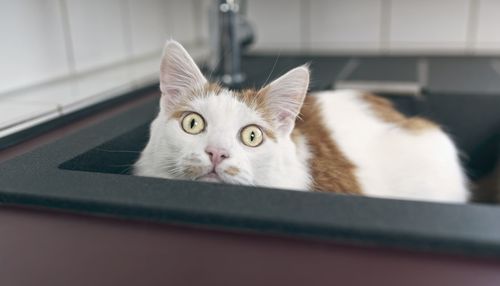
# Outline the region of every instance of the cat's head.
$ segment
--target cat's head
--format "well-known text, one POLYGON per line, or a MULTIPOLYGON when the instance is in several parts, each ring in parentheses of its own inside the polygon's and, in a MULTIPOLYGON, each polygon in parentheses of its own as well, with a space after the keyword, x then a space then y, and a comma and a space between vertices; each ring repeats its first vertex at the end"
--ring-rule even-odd
POLYGON ((307 66, 297 67, 259 90, 232 91, 208 82, 187 52, 180 44, 174 41, 168 41, 165 46, 161 64, 160 85, 162 95, 160 103, 160 112, 152 127, 151 143, 155 150, 155 158, 169 178, 225 182, 230 183, 256 185, 271 185, 276 169, 286 163, 288 156, 295 156, 295 147, 290 136, 308 88, 309 80, 309 71, 307 66))

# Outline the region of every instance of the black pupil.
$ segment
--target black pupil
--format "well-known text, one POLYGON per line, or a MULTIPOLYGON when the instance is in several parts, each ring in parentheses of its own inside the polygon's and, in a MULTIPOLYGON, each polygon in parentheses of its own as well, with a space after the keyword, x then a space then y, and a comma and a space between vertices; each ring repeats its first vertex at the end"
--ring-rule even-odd
POLYGON ((196 124, 196 120, 193 118, 190 123, 190 128, 192 129, 196 124))
POLYGON ((250 134, 250 137, 251 141, 254 141, 255 137, 255 134, 253 130, 250 134))

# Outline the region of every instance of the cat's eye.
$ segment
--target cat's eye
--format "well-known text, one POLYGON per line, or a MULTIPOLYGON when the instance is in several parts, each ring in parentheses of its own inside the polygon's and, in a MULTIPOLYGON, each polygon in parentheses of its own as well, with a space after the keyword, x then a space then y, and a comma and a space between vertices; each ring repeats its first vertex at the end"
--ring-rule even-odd
POLYGON ((183 117, 181 124, 182 128, 186 133, 193 134, 193 135, 201 133, 205 128, 205 122, 202 116, 197 113, 192 112, 183 117))
POLYGON ((258 126, 254 125, 248 125, 241 130, 241 135, 240 133, 241 140, 244 144, 250 147, 256 147, 260 145, 263 141, 263 133, 261 129, 258 126))

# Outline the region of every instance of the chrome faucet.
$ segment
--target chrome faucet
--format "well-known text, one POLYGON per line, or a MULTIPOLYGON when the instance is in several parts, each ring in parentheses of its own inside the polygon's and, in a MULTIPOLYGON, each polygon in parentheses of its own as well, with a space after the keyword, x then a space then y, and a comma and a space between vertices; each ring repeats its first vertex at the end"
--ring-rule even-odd
POLYGON ((241 71, 241 52, 244 44, 247 45, 253 41, 253 32, 249 24, 239 12, 240 8, 239 1, 233 0, 214 0, 215 5, 212 10, 210 19, 211 41, 211 58, 209 62, 209 67, 211 71, 223 85, 232 88, 236 88, 240 87, 244 80, 244 75, 241 71))

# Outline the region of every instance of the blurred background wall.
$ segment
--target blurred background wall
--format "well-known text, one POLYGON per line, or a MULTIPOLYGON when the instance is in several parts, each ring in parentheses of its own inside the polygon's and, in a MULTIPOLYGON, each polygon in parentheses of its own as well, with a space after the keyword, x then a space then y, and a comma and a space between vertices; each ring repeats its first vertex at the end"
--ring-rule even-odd
POLYGON ((371 54, 390 53, 465 54, 500 54, 500 1, 496 0, 310 0, 306 1, 294 0, 252 0, 247 2, 248 8, 248 15, 253 21, 260 35, 255 50, 275 50, 273 49, 308 51, 328 53, 367 53, 371 54))
POLYGON ((173 37, 183 42, 192 43, 198 38, 196 25, 199 25, 195 16, 195 1, 129 0, 24 0, 15 1, 0 0, 0 36, 1 42, 0 63, 0 92, 42 82, 71 74, 89 71, 105 66, 146 56, 152 53, 158 53, 167 37, 173 37))
MULTIPOLYGON (((212 0, 177 0, 173 1, 151 0, 0 0, 0 93, 81 73, 155 54, 159 56, 164 39, 172 37, 187 45, 196 45, 208 49, 208 10, 212 0)), ((258 36, 251 52, 266 53, 381 54, 500 54, 500 1, 495 0, 251 0, 243 2, 242 10, 252 22, 258 36)))

